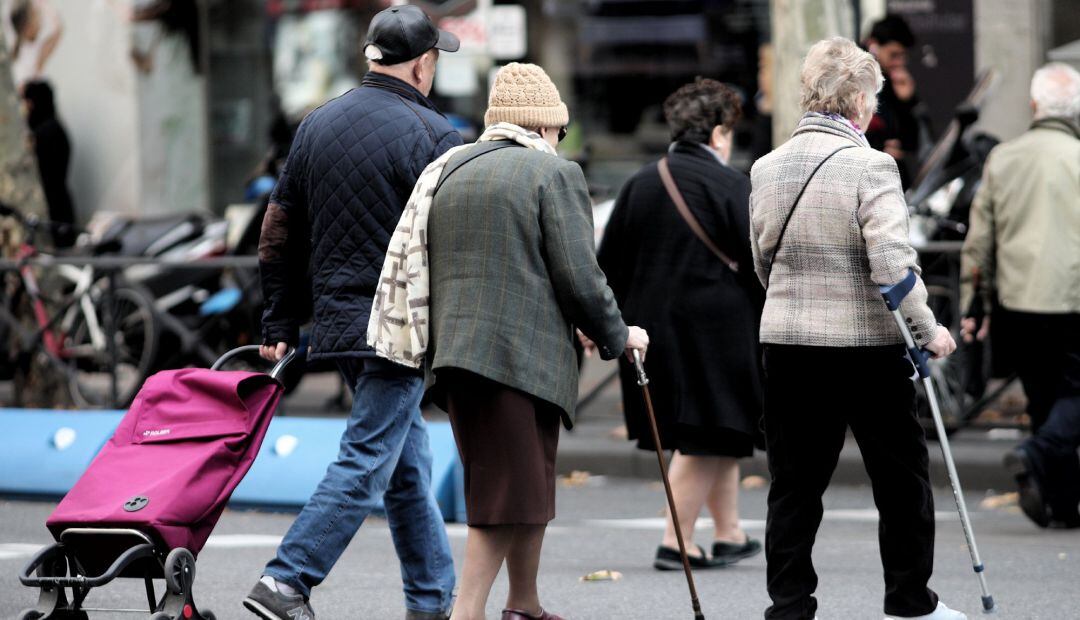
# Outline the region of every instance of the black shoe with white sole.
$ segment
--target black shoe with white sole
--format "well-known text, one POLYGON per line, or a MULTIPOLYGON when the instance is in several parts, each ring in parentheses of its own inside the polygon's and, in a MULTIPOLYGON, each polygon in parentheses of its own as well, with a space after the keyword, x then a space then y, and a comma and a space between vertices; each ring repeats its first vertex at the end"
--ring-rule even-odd
POLYGON ((264 620, 314 620, 315 615, 306 598, 298 594, 294 595, 287 595, 270 588, 260 580, 243 601, 244 607, 264 620))

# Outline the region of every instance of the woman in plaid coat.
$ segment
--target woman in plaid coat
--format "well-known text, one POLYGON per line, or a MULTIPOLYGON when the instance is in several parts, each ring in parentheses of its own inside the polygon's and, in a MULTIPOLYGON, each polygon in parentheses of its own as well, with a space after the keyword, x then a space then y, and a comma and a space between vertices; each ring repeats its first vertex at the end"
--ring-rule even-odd
MULTIPOLYGON (((813 596, 817 581, 811 561, 812 544, 822 516, 822 498, 850 427, 862 453, 880 516, 880 549, 885 575, 884 613, 894 617, 933 620, 962 620, 965 616, 944 606, 927 586, 932 571, 935 525, 925 437, 913 413, 914 390, 901 336, 879 295, 878 286, 899 283, 912 268, 918 273, 917 256, 908 239, 908 213, 895 160, 870 148, 862 132, 875 110, 883 79, 877 60, 847 39, 835 38, 819 42, 809 52, 802 69, 802 104, 805 114, 790 140, 755 163, 751 175, 751 237, 756 273, 767 290, 761 325, 766 370, 765 431, 772 483, 769 494, 766 536, 767 586, 773 602, 765 618, 809 620, 815 616, 817 602, 813 596)), ((920 280, 901 306, 919 345, 941 358, 956 348, 948 330, 938 325, 926 304, 927 290, 920 280)))

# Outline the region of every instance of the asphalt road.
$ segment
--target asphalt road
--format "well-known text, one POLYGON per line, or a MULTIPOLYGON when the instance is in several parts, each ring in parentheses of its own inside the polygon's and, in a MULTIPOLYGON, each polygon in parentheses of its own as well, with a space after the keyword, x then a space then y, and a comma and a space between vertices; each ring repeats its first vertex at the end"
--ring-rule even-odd
MULTIPOLYGON (((651 568, 651 559, 661 532, 662 488, 655 482, 595 477, 578 486, 559 485, 559 515, 548 532, 541 572, 541 594, 545 607, 573 619, 692 619, 685 581, 680 573, 658 573, 651 568), (583 583, 579 577, 604 568, 622 572, 620 581, 583 583)), ((979 509, 981 496, 968 498, 991 587, 1000 607, 997 618, 1036 619, 1080 619, 1080 531, 1041 531, 1012 509, 979 509)), ((876 515, 868 488, 836 487, 826 497, 826 515, 814 555, 819 575, 820 619, 881 619, 883 587, 876 538, 876 515)), ((250 618, 239 604, 293 518, 287 514, 227 511, 198 562, 196 601, 223 618, 250 618)), ((373 517, 361 530, 328 580, 315 591, 312 602, 319 619, 396 619, 404 616, 396 559, 385 522, 373 517)), ((35 592, 18 584, 16 574, 34 548, 50 540, 43 523, 52 506, 45 502, 1 501, 0 506, 0 618, 10 618, 36 600, 35 592)), ((767 604, 764 559, 760 556, 731 567, 696 573, 704 610, 709 620, 759 618, 767 604)), ((979 618, 979 594, 949 492, 940 489, 937 506, 939 523, 934 586, 945 602, 979 618)), ((88 605, 134 607, 145 604, 140 582, 118 582, 91 595, 88 605)), ((742 513, 751 536, 763 536, 765 489, 753 489, 742 494, 742 513)), ((497 582, 489 603, 489 617, 496 617, 506 593, 505 578, 497 582)), ((449 526, 455 557, 460 564, 465 538, 464 526, 449 526)), ((709 531, 703 528, 698 531, 697 543, 708 546, 709 531)), ((131 618, 130 614, 97 614, 95 618, 131 618)))

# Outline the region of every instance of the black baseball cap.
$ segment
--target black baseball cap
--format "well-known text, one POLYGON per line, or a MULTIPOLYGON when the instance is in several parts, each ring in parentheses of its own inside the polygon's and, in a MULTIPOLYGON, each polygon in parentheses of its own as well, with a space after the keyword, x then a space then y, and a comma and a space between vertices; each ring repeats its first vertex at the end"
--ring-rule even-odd
POLYGON ((370 24, 364 48, 366 58, 387 66, 411 60, 434 48, 449 52, 456 52, 460 46, 458 38, 451 33, 437 29, 428 16, 419 7, 411 5, 402 5, 386 9, 375 15, 370 24))

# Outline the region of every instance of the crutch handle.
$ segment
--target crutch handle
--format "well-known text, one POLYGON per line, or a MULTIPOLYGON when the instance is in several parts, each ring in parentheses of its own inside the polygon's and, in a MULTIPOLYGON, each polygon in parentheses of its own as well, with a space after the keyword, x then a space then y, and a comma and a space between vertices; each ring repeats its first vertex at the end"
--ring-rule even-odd
POLYGON ((913 290, 918 280, 914 270, 909 269, 907 276, 900 282, 890 286, 880 286, 879 290, 888 308, 892 314, 903 337, 908 354, 920 377, 925 379, 930 376, 929 361, 931 354, 917 345, 909 327, 904 319, 900 310, 903 299, 913 290))
POLYGON ((649 380, 645 372, 640 351, 636 349, 632 349, 632 357, 637 376, 637 384, 640 386, 645 386, 649 384, 649 380))
POLYGON ((914 270, 909 269, 908 273, 904 279, 897 283, 889 286, 880 286, 879 289, 889 310, 894 311, 898 311, 903 300, 913 289, 918 280, 914 270))

